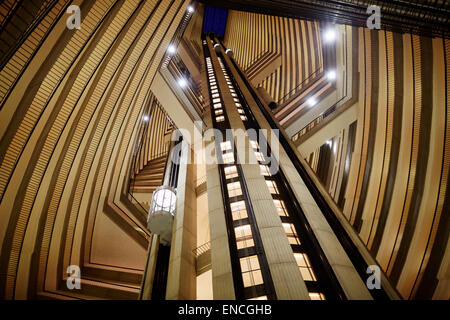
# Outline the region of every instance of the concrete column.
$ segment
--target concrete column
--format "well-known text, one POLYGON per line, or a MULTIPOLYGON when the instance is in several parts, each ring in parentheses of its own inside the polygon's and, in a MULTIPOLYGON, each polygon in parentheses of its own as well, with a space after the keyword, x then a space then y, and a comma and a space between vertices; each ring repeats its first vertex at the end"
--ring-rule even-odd
POLYGON ((188 160, 193 158, 193 153, 188 143, 183 140, 182 145, 181 157, 178 180, 176 210, 173 229, 169 263, 166 297, 167 300, 192 300, 196 298, 196 274, 195 257, 193 251, 196 247, 197 241, 196 235, 197 231, 196 218, 196 203, 197 201, 195 192, 196 172, 196 165, 188 160))
POLYGON ((139 297, 140 300, 149 300, 151 299, 153 283, 154 276, 157 258, 159 246, 159 235, 153 235, 151 241, 147 256, 147 261, 143 277, 143 283, 141 287, 141 291, 139 297))

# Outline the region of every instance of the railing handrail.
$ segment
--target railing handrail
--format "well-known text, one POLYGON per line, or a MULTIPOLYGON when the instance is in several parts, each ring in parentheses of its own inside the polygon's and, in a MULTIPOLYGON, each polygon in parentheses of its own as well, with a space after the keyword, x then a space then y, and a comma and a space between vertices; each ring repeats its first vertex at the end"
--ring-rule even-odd
POLYGON ((292 95, 292 94, 296 92, 302 87, 306 84, 306 82, 310 80, 314 75, 320 71, 324 72, 323 71, 323 65, 322 65, 314 71, 306 78, 294 88, 291 90, 278 100, 277 104, 280 106, 280 105, 288 100, 292 95))
POLYGON ((198 257, 202 254, 208 252, 211 248, 211 241, 209 241, 199 246, 193 250, 193 253, 198 257))

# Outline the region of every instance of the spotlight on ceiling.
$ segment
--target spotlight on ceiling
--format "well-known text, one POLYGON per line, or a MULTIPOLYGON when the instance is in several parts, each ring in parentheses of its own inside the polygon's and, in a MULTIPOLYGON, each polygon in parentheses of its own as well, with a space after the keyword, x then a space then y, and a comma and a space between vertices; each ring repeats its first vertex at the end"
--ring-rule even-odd
POLYGON ((169 45, 167 50, 170 54, 174 54, 176 51, 176 49, 175 45, 171 44, 172 45, 169 45))
POLYGON ((144 115, 143 117, 143 121, 146 122, 150 121, 149 120, 149 116, 148 115, 144 115))
POLYGON ((214 48, 218 47, 219 45, 217 42, 215 45, 214 43, 214 48))
POLYGON ((178 81, 178 85, 182 88, 186 87, 187 83, 186 79, 182 78, 181 77, 178 81))
POLYGON ((328 28, 324 33, 324 41, 327 43, 331 43, 335 41, 337 37, 337 33, 335 28, 328 28))
POLYGON ((313 97, 310 97, 307 101, 306 100, 307 104, 311 107, 316 105, 317 104, 317 100, 313 97))
POLYGON ((335 70, 331 70, 327 72, 326 76, 329 81, 333 81, 336 80, 337 75, 335 70))
POLYGON ((190 4, 187 8, 187 10, 189 13, 193 13, 195 10, 193 6, 191 5, 190 4))

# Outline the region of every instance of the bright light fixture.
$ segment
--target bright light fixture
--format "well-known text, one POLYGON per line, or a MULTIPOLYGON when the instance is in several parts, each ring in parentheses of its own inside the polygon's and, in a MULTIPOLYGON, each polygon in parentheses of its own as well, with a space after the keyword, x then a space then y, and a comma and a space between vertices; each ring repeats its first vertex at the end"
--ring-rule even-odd
POLYGON ((214 48, 215 48, 220 45, 217 43, 215 45, 214 43, 214 48))
POLYGON ((186 79, 182 78, 181 77, 178 81, 179 86, 182 88, 184 88, 187 84, 187 83, 186 79))
POLYGON ((144 115, 143 117, 143 121, 146 122, 150 121, 149 120, 149 116, 148 115, 144 115))
POLYGON ((317 104, 317 100, 313 97, 311 97, 306 101, 308 105, 312 107, 313 106, 317 104))
POLYGON ((324 33, 324 40, 326 43, 330 43, 335 41, 337 37, 337 33, 335 29, 336 28, 328 28, 324 33))
POLYGON ((336 79, 337 75, 335 70, 331 70, 327 72, 326 76, 329 81, 334 81, 336 79))
POLYGON ((191 5, 190 4, 187 8, 187 10, 189 13, 193 13, 195 10, 193 6, 191 5))
POLYGON ((167 49, 170 54, 174 54, 176 51, 176 47, 172 44, 168 46, 168 49, 167 49))

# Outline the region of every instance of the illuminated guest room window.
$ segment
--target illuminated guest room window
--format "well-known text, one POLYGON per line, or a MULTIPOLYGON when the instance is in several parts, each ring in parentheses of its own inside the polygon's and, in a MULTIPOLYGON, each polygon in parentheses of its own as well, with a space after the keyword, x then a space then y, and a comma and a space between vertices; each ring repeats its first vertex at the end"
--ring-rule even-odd
POLYGON ((255 155, 257 160, 262 162, 264 161, 264 157, 262 153, 260 152, 255 152, 255 155))
POLYGON ((324 295, 321 293, 314 292, 310 292, 309 295, 310 299, 313 300, 326 300, 324 295))
POLYGON ((215 110, 215 115, 219 115, 223 114, 223 110, 221 109, 217 109, 219 110, 215 110))
POLYGON ((217 116, 216 119, 217 122, 223 122, 224 120, 224 116, 217 116))
POLYGON ((288 238, 290 244, 298 244, 299 246, 300 242, 298 236, 292 223, 283 223, 283 227, 288 238))
POLYGON ((253 240, 252 233, 250 225, 247 225, 249 224, 241 226, 235 227, 235 234, 236 238, 237 248, 240 249, 246 248, 254 246, 254 242, 253 240))
POLYGON ((226 142, 221 142, 220 145, 222 151, 232 150, 231 149, 231 142, 229 141, 224 141, 226 142))
POLYGON ((229 197, 233 197, 237 196, 242 195, 242 191, 241 189, 240 182, 231 182, 233 183, 228 183, 227 186, 229 197))
POLYGON ((223 107, 222 106, 222 104, 221 103, 217 103, 212 106, 216 109, 223 107))
POLYGON ((278 194, 278 190, 275 182, 271 180, 266 180, 267 187, 268 187, 271 194, 278 194))
POLYGON ((279 216, 288 216, 287 213, 284 203, 282 200, 278 200, 274 199, 273 201, 276 208, 277 212, 279 216))
POLYGON ((263 283, 263 280, 258 259, 256 255, 245 257, 240 259, 240 263, 244 285, 244 287, 249 287, 261 284, 263 283))
POLYGON ((315 275, 308 258, 306 254, 302 253, 294 253, 294 256, 297 262, 297 264, 300 270, 302 277, 304 281, 316 281, 316 279, 315 275))
POLYGON ((267 176, 271 176, 269 168, 267 165, 260 165, 260 169, 261 175, 267 176))
POLYGON ((248 217, 246 208, 245 203, 244 201, 236 201, 238 202, 234 202, 230 203, 231 210, 232 212, 233 220, 238 220, 243 219, 248 217))
POLYGON ((229 164, 234 162, 234 156, 232 152, 228 152, 230 153, 226 153, 222 155, 222 157, 224 164, 229 164))
POLYGON ((261 296, 257 297, 248 299, 249 300, 268 300, 267 296, 261 296))
POLYGON ((237 171, 237 170, 236 166, 228 166, 230 167, 225 167, 224 170, 226 178, 227 179, 229 179, 234 178, 238 176, 237 171))

